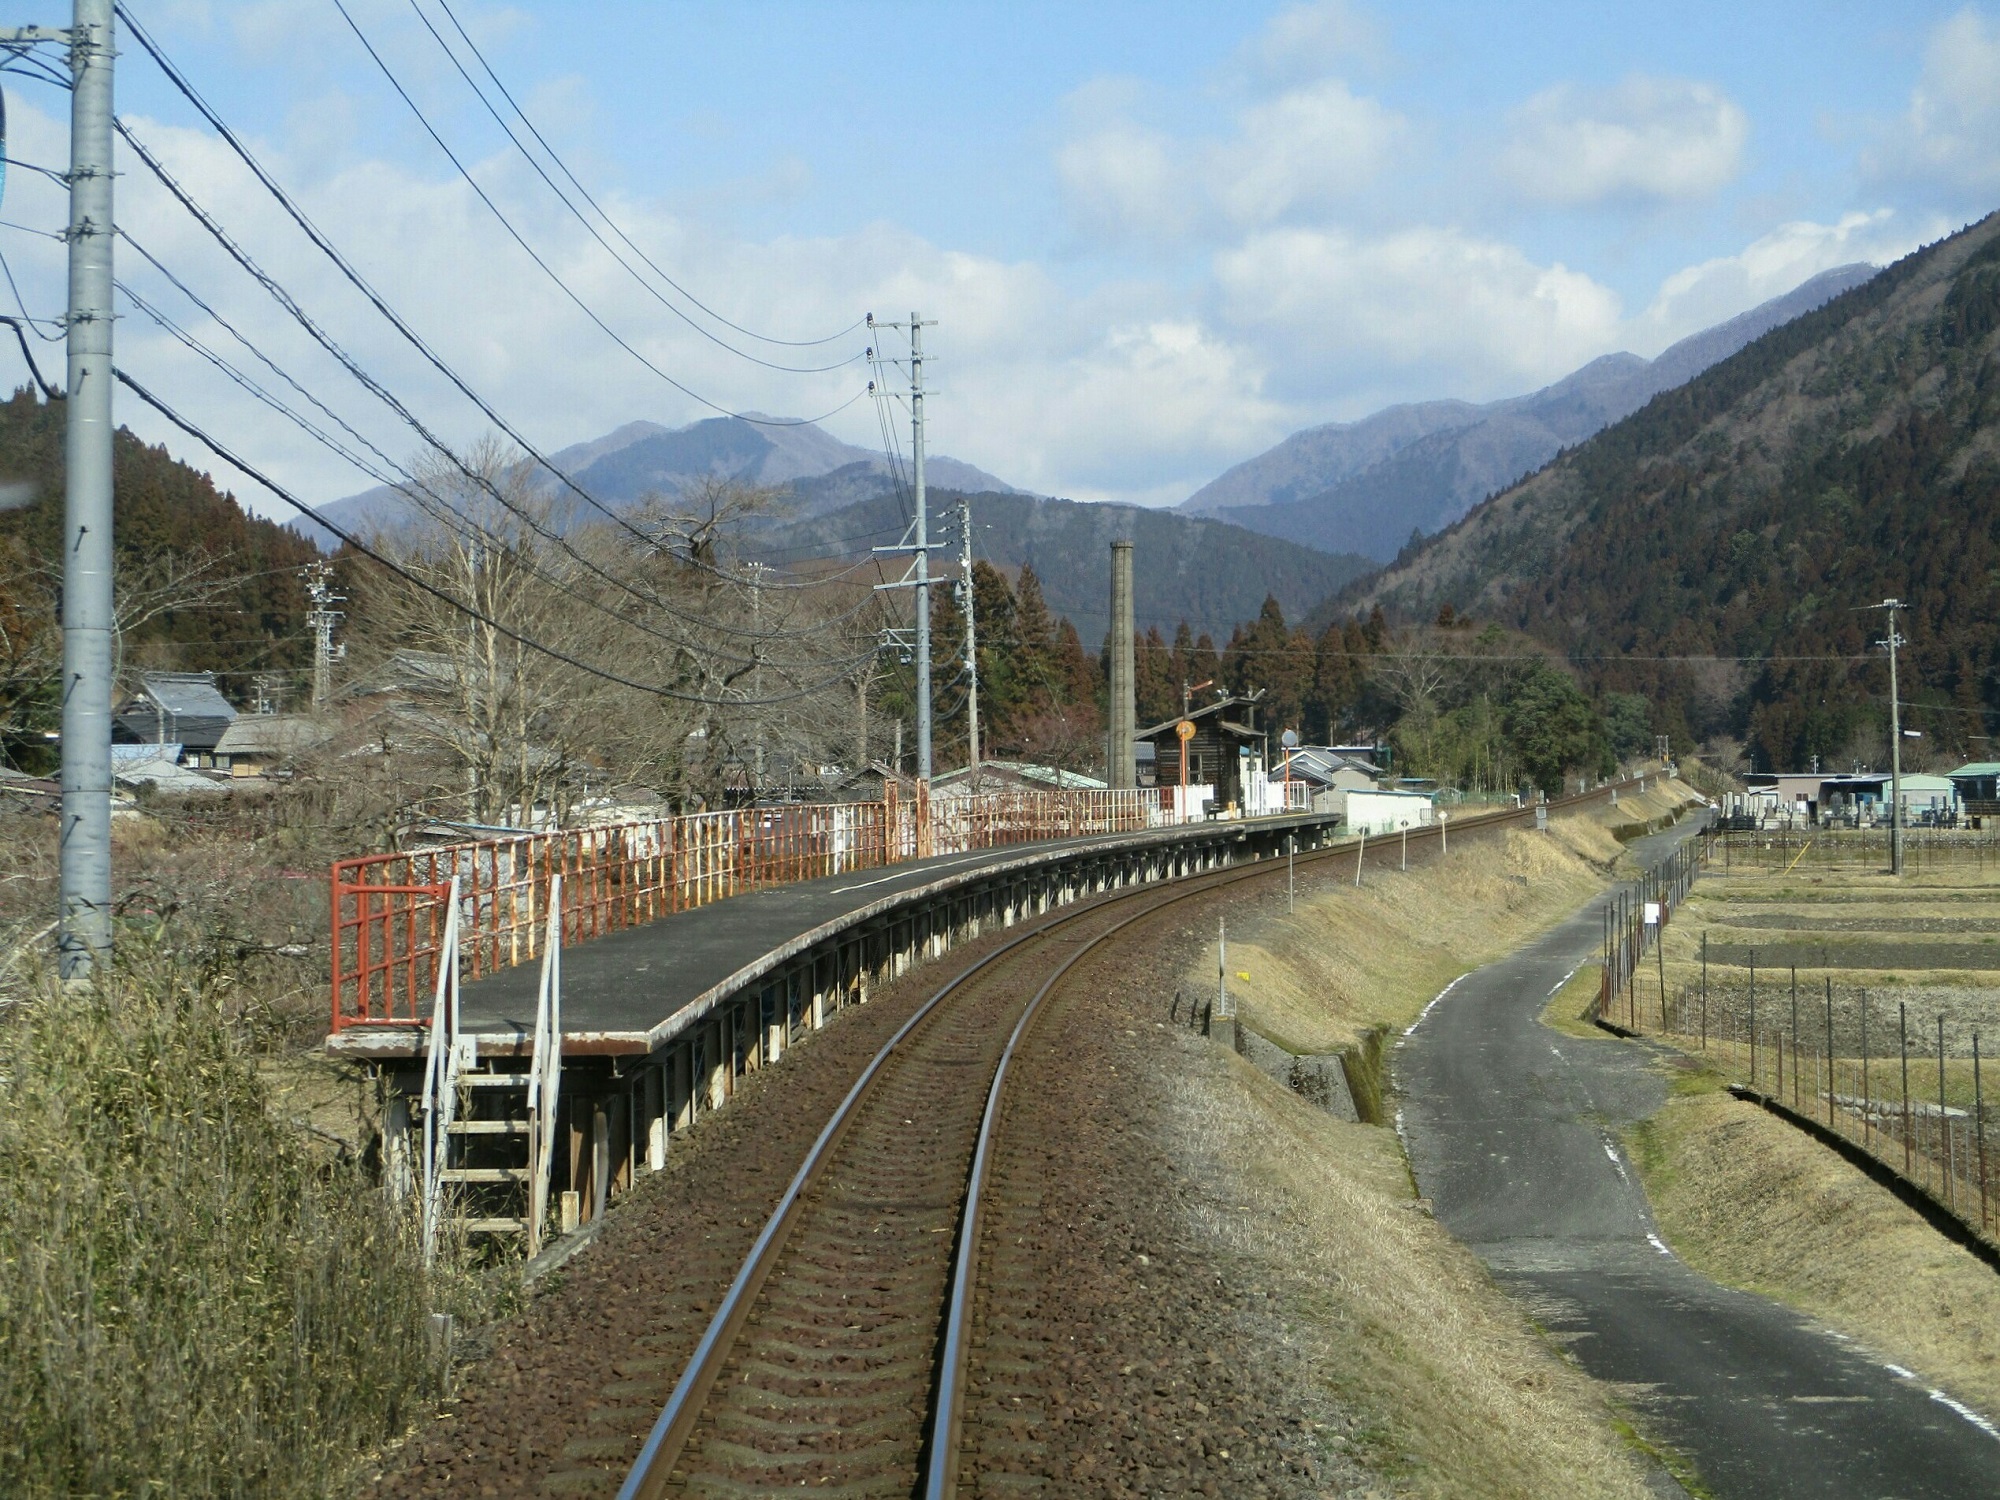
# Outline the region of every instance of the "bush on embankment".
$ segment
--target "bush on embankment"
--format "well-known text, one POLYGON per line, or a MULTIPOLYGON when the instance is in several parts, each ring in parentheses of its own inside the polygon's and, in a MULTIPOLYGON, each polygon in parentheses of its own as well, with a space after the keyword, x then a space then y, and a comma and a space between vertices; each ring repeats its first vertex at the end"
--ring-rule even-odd
POLYGON ((424 1336, 434 1296, 405 1223, 356 1165, 315 1154, 302 1133, 274 1116, 257 1071, 210 983, 167 962, 140 958, 85 991, 42 984, 0 1020, 0 1489, 10 1496, 301 1496, 327 1493, 359 1454, 400 1432, 434 1393, 441 1373, 424 1336))

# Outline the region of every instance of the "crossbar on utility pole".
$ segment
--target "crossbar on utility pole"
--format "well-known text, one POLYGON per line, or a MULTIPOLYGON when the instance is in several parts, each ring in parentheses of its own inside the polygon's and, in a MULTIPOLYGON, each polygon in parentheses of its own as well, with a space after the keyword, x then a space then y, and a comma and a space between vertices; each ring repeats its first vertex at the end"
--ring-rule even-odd
POLYGON ((72 26, 66 33, 45 27, 0 34, 0 40, 68 40, 72 81, 67 358, 62 626, 63 640, 58 945, 60 974, 67 980, 83 980, 108 955, 112 942, 110 838, 114 604, 112 354, 113 350, 113 0, 75 0, 72 26))

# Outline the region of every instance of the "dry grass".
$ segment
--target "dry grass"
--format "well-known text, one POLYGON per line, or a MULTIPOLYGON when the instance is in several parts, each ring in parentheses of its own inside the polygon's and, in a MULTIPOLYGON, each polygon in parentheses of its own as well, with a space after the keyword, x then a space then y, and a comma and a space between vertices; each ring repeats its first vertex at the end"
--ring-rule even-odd
POLYGON ((432 1310, 481 1315, 488 1293, 469 1277, 425 1274, 403 1214, 393 1209, 352 1156, 288 1120, 307 1100, 276 1105, 247 1040, 233 990, 191 961, 128 950, 96 988, 69 992, 43 981, 0 1022, 0 1426, 0 1491, 10 1496, 305 1496, 332 1493, 365 1449, 396 1436, 438 1392, 444 1372, 426 1340, 432 1310))
POLYGON ((1633 1133, 1632 1147, 1662 1231, 1687 1262, 1719 1281, 1776 1298, 1863 1342, 1882 1356, 1914 1370, 1987 1414, 2000 1414, 2000 1276, 1930 1228, 1917 1214, 1832 1152, 1785 1122, 1722 1092, 1712 1073, 1685 1074, 1668 1106, 1633 1133))
POLYGON ((1571 1037, 1603 1039, 1607 1034, 1587 1018, 1599 995, 1602 981, 1603 965, 1591 963, 1580 966, 1550 998, 1541 1016, 1544 1025, 1571 1037))
POLYGON ((1340 1122, 1302 1102, 1231 1054, 1189 1038, 1164 1143, 1192 1185, 1196 1230, 1277 1294, 1299 1358, 1334 1397, 1365 1420, 1344 1447, 1401 1495, 1451 1497, 1642 1497, 1649 1493, 1640 1461, 1620 1440, 1599 1389, 1538 1339, 1476 1261, 1416 1203, 1397 1141, 1388 1131, 1340 1122))
MULTIPOLYGON (((1407 1024, 1444 985, 1463 973, 1512 949, 1601 890, 1621 853, 1621 846, 1593 815, 1557 818, 1548 834, 1518 829, 1461 841, 1446 858, 1402 872, 1368 870, 1360 889, 1334 880, 1300 897, 1296 914, 1229 941, 1230 988, 1246 1024, 1294 1054, 1328 1053, 1356 1045, 1372 1028, 1407 1024)), ((1191 983, 1213 985, 1216 953, 1208 950, 1191 983)))

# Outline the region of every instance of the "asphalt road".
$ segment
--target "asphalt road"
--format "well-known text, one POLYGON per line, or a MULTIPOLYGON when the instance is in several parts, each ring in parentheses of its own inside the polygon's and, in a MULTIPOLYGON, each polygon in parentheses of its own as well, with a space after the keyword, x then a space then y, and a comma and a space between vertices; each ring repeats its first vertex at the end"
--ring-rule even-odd
MULTIPOLYGON (((1652 1048, 1613 1039, 1576 1040, 1540 1025, 1540 1009, 1578 963, 1594 958, 1601 928, 1595 904, 1514 954, 1455 983, 1401 1042, 1394 1064, 1402 1128, 1418 1183, 1440 1219, 1593 1375, 1619 1385, 1649 1437, 1684 1457, 1714 1495, 1752 1500, 1910 1500, 2000 1496, 2000 1434, 1929 1385, 1775 1302, 1725 1288, 1687 1268, 1660 1240, 1635 1171, 1623 1155, 1618 1131, 1661 1107, 1667 1088, 1652 1048)), ((1641 845, 1657 855, 1678 835, 1666 833, 1641 845)))

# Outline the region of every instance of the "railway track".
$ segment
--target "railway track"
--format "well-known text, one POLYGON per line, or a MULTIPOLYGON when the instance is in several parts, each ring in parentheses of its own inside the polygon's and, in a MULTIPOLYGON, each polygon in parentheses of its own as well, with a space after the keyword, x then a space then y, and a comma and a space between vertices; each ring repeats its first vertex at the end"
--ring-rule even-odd
MULTIPOLYGON (((1167 907, 1244 881, 1281 875, 1286 867, 1274 860, 1192 877, 1167 888, 1116 893, 1042 920, 948 978, 875 1054, 818 1136, 735 1276, 619 1491, 620 1500, 834 1489, 843 1495, 954 1496, 960 1483, 958 1438, 974 1312, 984 1186, 1011 1061, 1037 1014, 1078 964, 1167 907)), ((1462 834, 1533 819, 1530 808, 1465 819, 1462 834)), ((1358 857, 1349 843, 1299 856, 1309 866, 1358 857)), ((1439 829, 1412 830, 1412 843, 1437 842, 1439 829)), ((1395 859, 1396 845, 1383 841, 1376 858, 1395 859)))

